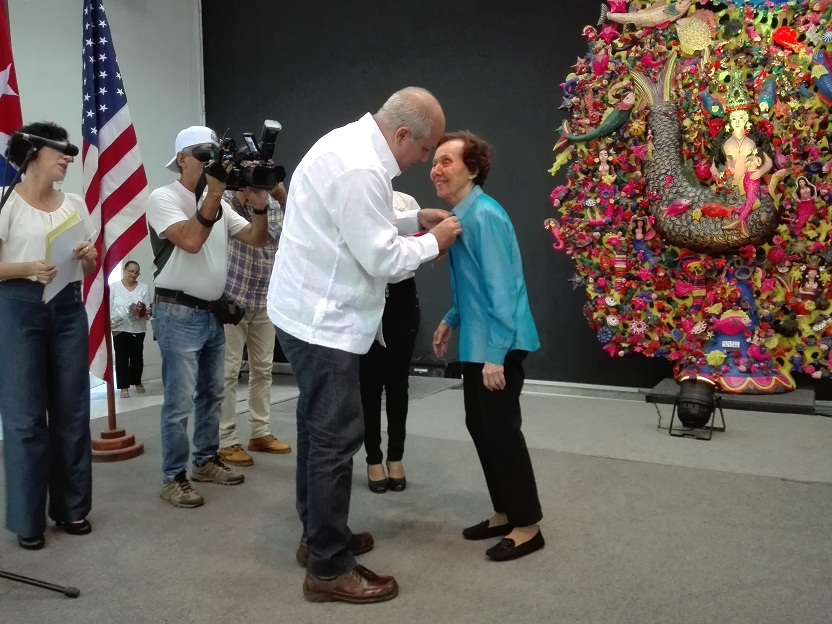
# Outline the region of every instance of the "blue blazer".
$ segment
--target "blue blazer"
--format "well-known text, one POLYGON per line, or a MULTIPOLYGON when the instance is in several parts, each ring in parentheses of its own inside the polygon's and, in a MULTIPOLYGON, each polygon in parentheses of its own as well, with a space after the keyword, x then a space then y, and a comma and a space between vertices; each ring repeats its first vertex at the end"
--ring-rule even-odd
POLYGON ((530 310, 518 244, 514 228, 506 212, 499 203, 476 186, 452 211, 462 226, 462 235, 449 250, 451 287, 453 306, 443 320, 458 332, 459 343, 458 350, 459 360, 464 362, 502 364, 509 350, 536 351, 540 346, 539 337, 530 310))

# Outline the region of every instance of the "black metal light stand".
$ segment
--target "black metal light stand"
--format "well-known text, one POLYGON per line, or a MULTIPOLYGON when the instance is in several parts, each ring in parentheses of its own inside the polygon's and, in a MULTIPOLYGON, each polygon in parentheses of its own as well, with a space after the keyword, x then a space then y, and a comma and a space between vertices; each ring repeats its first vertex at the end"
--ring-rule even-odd
POLYGON ((68 586, 61 586, 36 579, 15 574, 10 572, 0 571, 0 578, 5 578, 14 581, 42 588, 62 593, 69 598, 77 598, 80 594, 80 590, 74 587, 68 586))
POLYGON ((676 437, 692 437, 696 439, 711 441, 714 430, 724 432, 726 429, 723 409, 721 403, 721 396, 715 393, 715 385, 709 380, 693 376, 679 381, 680 388, 675 399, 669 429, 669 435, 676 437), (673 425, 677 414, 683 428, 674 431, 673 425), (717 427, 715 421, 717 407, 718 408, 722 425, 717 427), (695 434, 693 430, 708 430, 707 437, 695 434))

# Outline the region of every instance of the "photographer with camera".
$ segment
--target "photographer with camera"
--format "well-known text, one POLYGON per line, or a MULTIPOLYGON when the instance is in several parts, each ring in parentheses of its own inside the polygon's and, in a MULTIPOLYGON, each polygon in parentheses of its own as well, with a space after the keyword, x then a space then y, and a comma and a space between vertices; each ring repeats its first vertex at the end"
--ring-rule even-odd
POLYGON ((222 198, 230 178, 240 172, 221 149, 216 134, 205 126, 190 126, 176 136, 174 156, 166 167, 180 174, 178 181, 153 191, 148 200, 147 219, 155 265, 154 279, 155 291, 152 326, 161 351, 164 400, 161 411, 161 430, 163 487, 159 496, 176 507, 200 507, 205 500, 191 485, 186 475, 190 447, 187 432, 188 417, 194 415, 194 447, 191 480, 229 485, 242 484, 244 476, 224 464, 219 457, 219 421, 222 399, 225 336, 222 322, 234 322, 224 293, 227 273, 228 239, 232 238, 256 248, 268 244, 268 195, 266 190, 251 190, 248 199, 253 209, 250 223, 238 215, 222 198))
MULTIPOLYGON (((227 464, 235 466, 250 466, 254 464, 253 457, 241 446, 237 433, 237 388, 244 347, 248 354, 248 408, 249 434, 248 451, 281 454, 291 453, 291 446, 272 435, 270 428, 270 402, 275 341, 275 330, 266 312, 269 281, 274 263, 283 222, 283 211, 286 201, 286 191, 281 180, 270 191, 270 206, 268 214, 269 242, 265 247, 256 249, 235 240, 229 240, 229 258, 226 290, 245 307, 245 315, 239 324, 225 326, 226 347, 225 352, 225 388, 220 420, 220 458, 227 464)), ((251 188, 246 187, 233 191, 226 191, 225 197, 235 212, 248 221, 252 219, 251 188)))

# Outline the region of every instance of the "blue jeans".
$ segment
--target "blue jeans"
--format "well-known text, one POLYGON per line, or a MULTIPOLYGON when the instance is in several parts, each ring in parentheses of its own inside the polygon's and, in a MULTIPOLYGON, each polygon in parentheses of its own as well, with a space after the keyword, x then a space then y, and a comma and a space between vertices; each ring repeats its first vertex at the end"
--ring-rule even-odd
POLYGON ((158 302, 153 305, 152 325, 162 358, 162 378, 164 389, 164 400, 161 411, 162 468, 164 483, 172 482, 177 475, 186 471, 190 448, 187 431, 188 417, 194 415, 194 463, 202 465, 217 454, 219 443, 219 422, 223 393, 223 379, 225 338, 222 325, 211 312, 178 304, 158 302))
POLYGON ((357 565, 349 547, 352 534, 348 526, 352 479, 353 457, 362 445, 364 429, 359 386, 359 355, 307 343, 276 328, 278 339, 295 375, 299 390, 297 410, 297 447, 296 504, 309 551, 308 574, 318 578, 332 578, 350 570, 357 565))
POLYGON ((0 340, 4 353, 0 360, 0 413, 3 423, 6 484, 6 525, 9 530, 25 537, 35 537, 45 530, 47 495, 49 500, 49 515, 55 522, 70 522, 85 519, 91 510, 92 487, 89 380, 88 375, 88 325, 79 282, 70 284, 48 303, 42 303, 43 285, 29 280, 20 279, 0 282, 0 340))

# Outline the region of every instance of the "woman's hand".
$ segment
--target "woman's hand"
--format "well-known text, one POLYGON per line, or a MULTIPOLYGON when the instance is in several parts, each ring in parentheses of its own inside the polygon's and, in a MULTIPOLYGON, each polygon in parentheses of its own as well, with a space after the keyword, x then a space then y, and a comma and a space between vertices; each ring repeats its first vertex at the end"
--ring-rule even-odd
POLYGON ((73 251, 73 257, 82 262, 84 275, 89 275, 95 271, 95 264, 98 254, 94 244, 87 241, 83 241, 76 246, 73 251))
POLYGON ((73 251, 73 257, 81 261, 92 261, 94 262, 98 255, 97 251, 94 245, 87 241, 85 241, 78 244, 73 251))
POLYGON ((31 273, 39 283, 46 285, 52 282, 57 272, 57 267, 53 265, 46 265, 43 260, 37 260, 32 263, 32 268, 31 273))
POLYGON ((501 390, 505 388, 504 366, 485 362, 482 373, 484 386, 490 391, 501 390))
POLYGON ((444 358, 448 345, 453 334, 453 330, 445 321, 441 321, 434 334, 433 339, 433 348, 435 356, 440 359, 444 358))

